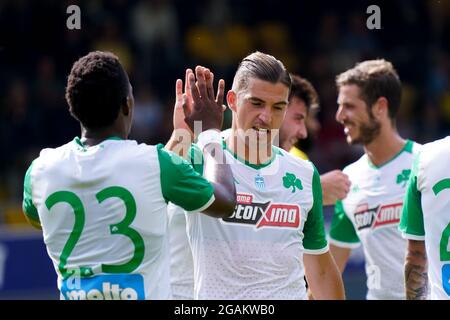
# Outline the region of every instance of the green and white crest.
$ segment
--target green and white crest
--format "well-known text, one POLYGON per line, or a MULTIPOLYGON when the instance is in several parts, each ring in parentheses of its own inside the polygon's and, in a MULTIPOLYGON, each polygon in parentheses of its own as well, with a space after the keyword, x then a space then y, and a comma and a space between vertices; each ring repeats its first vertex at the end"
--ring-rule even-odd
POLYGON ((297 187, 299 190, 303 190, 303 186, 301 180, 297 178, 294 174, 286 172, 286 175, 282 178, 283 182, 283 186, 288 189, 292 187, 292 192, 293 194, 296 190, 297 187))

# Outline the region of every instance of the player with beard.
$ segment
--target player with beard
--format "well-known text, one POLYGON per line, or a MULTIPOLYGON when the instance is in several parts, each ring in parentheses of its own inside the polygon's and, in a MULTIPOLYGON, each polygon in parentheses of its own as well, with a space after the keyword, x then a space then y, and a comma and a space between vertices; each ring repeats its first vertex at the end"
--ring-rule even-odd
POLYGON ((390 62, 381 59, 366 61, 358 64, 353 68, 337 76, 336 83, 339 90, 336 120, 344 126, 347 142, 353 145, 362 143, 365 153, 360 159, 346 167, 343 172, 348 175, 351 182, 350 191, 346 198, 336 204, 330 232, 330 243, 331 251, 341 272, 343 272, 352 249, 362 244, 366 261, 367 286, 368 288, 367 299, 405 299, 403 268, 406 244, 397 228, 400 217, 407 181, 410 175, 413 158, 421 146, 411 141, 403 139, 399 134, 396 127, 396 116, 401 100, 401 84, 398 74, 390 62))
MULTIPOLYGON (((291 154, 304 160, 308 160, 307 156, 294 146, 300 139, 306 139, 308 134, 307 121, 316 121, 316 113, 318 109, 318 97, 315 89, 309 81, 297 75, 291 74, 291 89, 286 113, 279 131, 280 147, 291 154)), ((169 205, 168 209, 169 217, 170 242, 171 258, 171 280, 174 299, 193 299, 194 277, 194 270, 191 251, 189 245, 186 230, 186 221, 184 210, 174 205, 169 205)), ((337 200, 345 197, 349 191, 350 183, 346 175, 339 170, 333 170, 320 176, 320 182, 322 186, 323 201, 323 205, 334 205, 337 200)), ((176 90, 179 103, 178 110, 176 107, 174 112, 182 112, 182 95, 181 80, 178 81, 176 90)), ((192 72, 189 68, 186 73, 185 86, 185 93, 189 94, 190 90, 188 78, 188 74, 192 72)), ((223 137, 231 135, 231 128, 222 132, 223 137)), ((182 123, 174 123, 175 128, 183 127, 188 130, 182 123)), ((182 119, 182 115, 174 119, 182 119)), ((184 149, 189 149, 189 145, 184 149)))
MULTIPOLYGON (((318 96, 316 91, 312 85, 308 80, 297 75, 291 74, 292 82, 291 90, 286 114, 279 132, 280 147, 291 154, 303 159, 308 160, 307 155, 295 146, 299 141, 308 137, 308 129, 314 125, 306 126, 316 121, 319 127, 316 117, 318 109, 318 96)), ((323 201, 323 206, 334 205, 338 199, 343 199, 348 194, 350 183, 348 177, 339 170, 333 170, 319 176, 322 187, 323 201)))

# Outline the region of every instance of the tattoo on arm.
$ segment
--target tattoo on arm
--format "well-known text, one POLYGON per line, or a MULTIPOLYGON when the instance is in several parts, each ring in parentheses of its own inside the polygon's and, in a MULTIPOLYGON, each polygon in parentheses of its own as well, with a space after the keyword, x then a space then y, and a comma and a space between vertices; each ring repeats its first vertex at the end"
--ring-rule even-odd
POLYGON ((406 299, 411 300, 423 300, 427 299, 428 289, 428 273, 427 256, 425 250, 409 250, 406 258, 405 271, 405 279, 406 299))

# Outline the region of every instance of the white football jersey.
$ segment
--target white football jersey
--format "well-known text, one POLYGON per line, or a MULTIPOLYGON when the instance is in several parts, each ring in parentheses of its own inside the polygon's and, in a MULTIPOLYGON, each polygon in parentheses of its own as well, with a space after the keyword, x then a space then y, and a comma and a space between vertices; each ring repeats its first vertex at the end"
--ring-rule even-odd
POLYGON ((411 170, 413 158, 420 148, 418 144, 408 140, 404 147, 393 159, 378 167, 373 165, 367 155, 365 154, 357 161, 346 167, 343 172, 348 175, 351 182, 350 191, 346 198, 336 203, 330 231, 330 243, 340 247, 354 248, 362 244, 366 262, 365 266, 367 277, 367 299, 405 299, 404 278, 404 259, 406 251, 406 242, 397 228, 400 218, 406 186, 411 170))
POLYGON ((170 267, 171 265, 170 279, 172 290, 173 299, 178 300, 192 300, 194 297, 194 271, 192 254, 187 235, 185 211, 184 209, 169 202, 168 208, 169 228, 170 267))
POLYGON ((416 240, 424 240, 428 259, 428 271, 431 299, 450 299, 450 136, 424 145, 414 164, 405 199, 405 203, 399 228, 407 239, 416 240))
POLYGON ((44 241, 58 276, 58 285, 63 299, 171 299, 167 226, 167 202, 171 201, 189 211, 205 210, 214 200, 213 189, 210 183, 193 170, 191 165, 177 156, 165 151, 162 145, 150 146, 130 140, 108 139, 93 147, 85 147, 79 139, 55 149, 44 149, 30 167, 25 177, 23 209, 28 218, 42 226, 44 241))
MULTIPOLYGON (((273 147, 273 158, 268 163, 257 166, 240 159, 226 148, 225 155, 231 165, 237 193, 237 205, 231 218, 216 219, 203 215, 187 215, 188 235, 192 250, 195 283, 194 298, 200 299, 307 299, 304 278, 303 253, 320 254, 328 252, 328 245, 325 234, 322 211, 322 198, 319 174, 311 162, 299 159, 278 148, 273 147)), ((202 168, 198 161, 194 161, 194 167, 201 173, 202 168)), ((193 158, 198 160, 193 152, 193 158)))

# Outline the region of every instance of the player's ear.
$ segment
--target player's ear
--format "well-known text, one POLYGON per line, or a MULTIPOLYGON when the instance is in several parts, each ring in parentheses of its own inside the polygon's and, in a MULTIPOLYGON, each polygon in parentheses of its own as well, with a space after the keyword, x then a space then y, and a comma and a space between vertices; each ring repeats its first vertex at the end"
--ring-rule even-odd
POLYGON ((378 98, 374 105, 373 112, 375 116, 379 119, 384 117, 388 117, 388 110, 389 104, 388 106, 388 101, 385 97, 381 97, 379 98, 378 98))
POLYGON ((130 113, 132 113, 134 105, 133 87, 129 83, 129 88, 127 96, 122 101, 121 105, 123 114, 126 116, 130 115, 130 113))
POLYGON ((131 113, 132 113, 134 105, 134 98, 132 94, 129 94, 122 102, 122 111, 125 116, 127 116, 131 113))
POLYGON ((236 103, 237 97, 236 93, 232 90, 229 90, 226 97, 228 106, 233 112, 237 112, 236 103))
POLYGON ((128 95, 127 97, 122 100, 121 107, 122 113, 126 116, 128 116, 130 114, 131 110, 131 100, 128 95))

